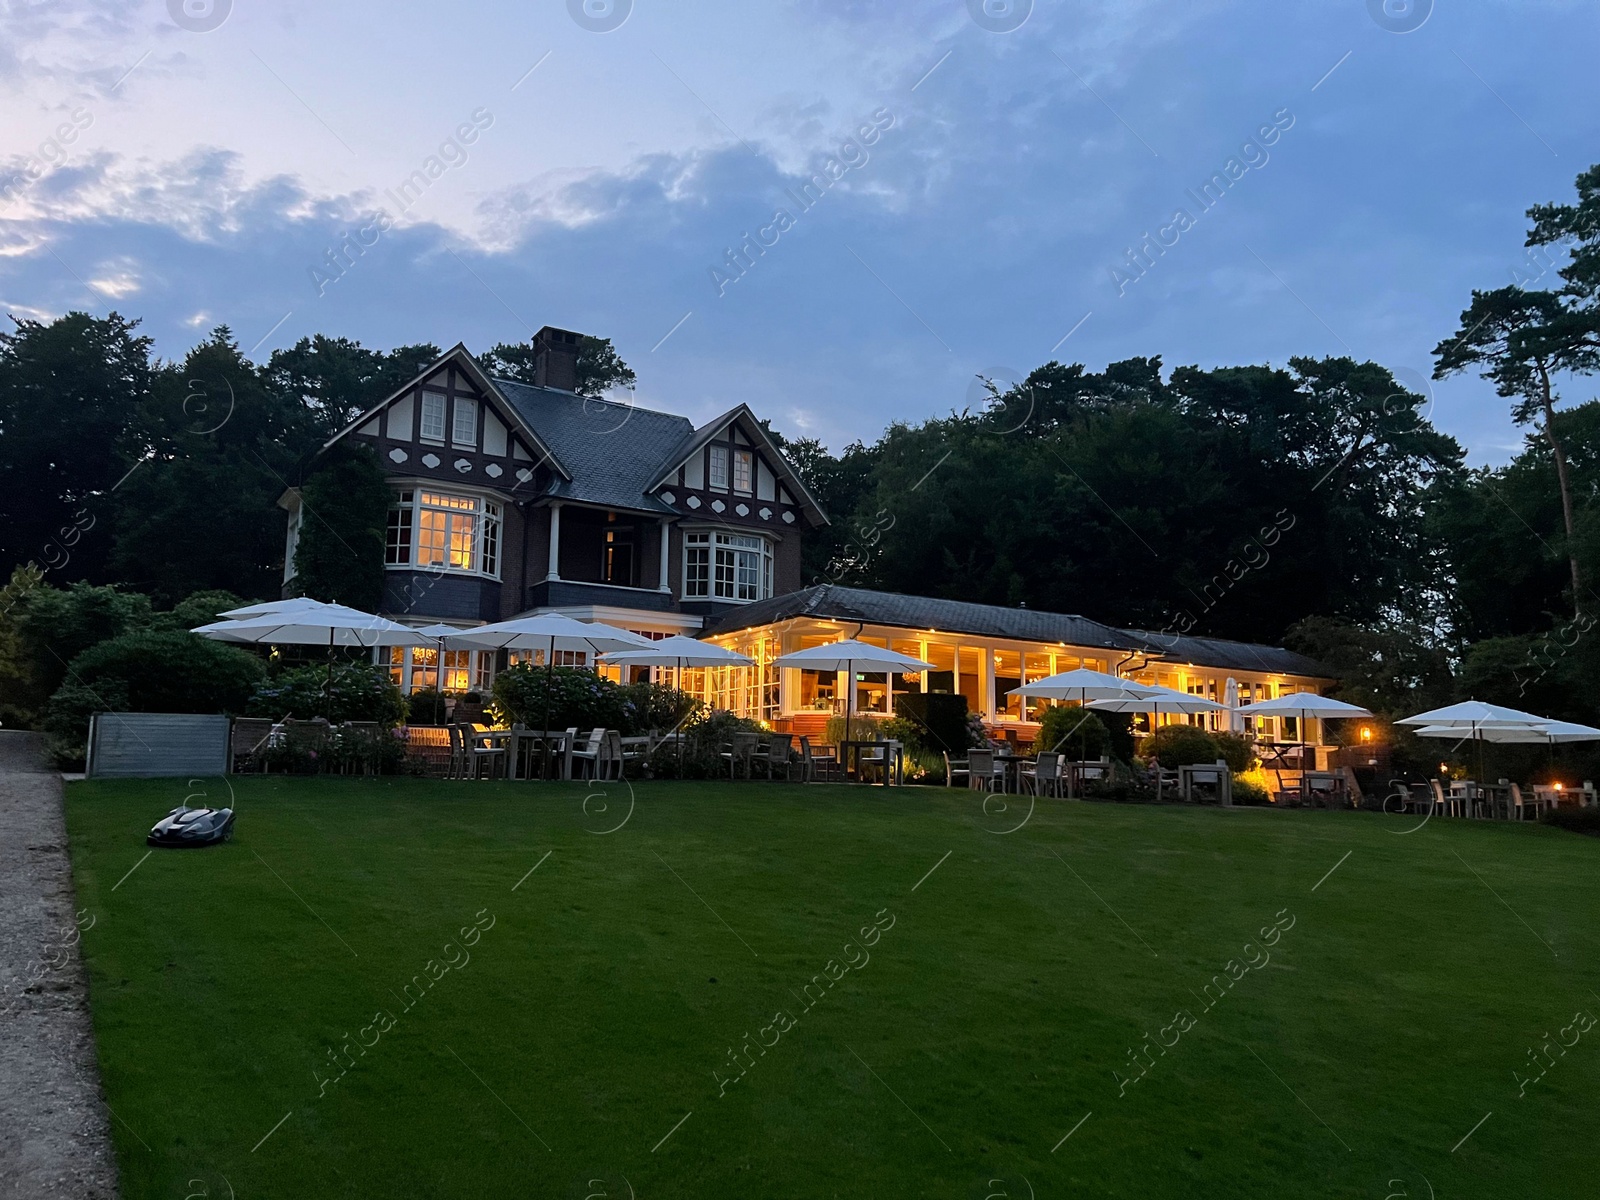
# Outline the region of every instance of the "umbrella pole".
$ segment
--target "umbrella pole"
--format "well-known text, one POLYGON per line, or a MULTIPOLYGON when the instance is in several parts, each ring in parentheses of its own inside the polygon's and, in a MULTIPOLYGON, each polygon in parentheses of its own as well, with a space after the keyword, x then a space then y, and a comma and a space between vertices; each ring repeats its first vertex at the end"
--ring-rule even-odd
POLYGON ((550 760, 549 728, 553 691, 553 665, 554 635, 551 634, 546 662, 547 671, 545 711, 543 721, 545 735, 542 740, 544 751, 543 755, 542 776, 545 780, 549 780, 550 760))
POLYGON ((331 726, 331 690, 333 667, 334 630, 330 624, 326 680, 325 685, 325 718, 331 726))
MULTIPOLYGON (((683 776, 683 757, 685 732, 680 729, 677 737, 678 778, 681 782, 683 776)), ((678 702, 681 706, 683 696, 681 675, 683 668, 683 660, 681 657, 677 660, 676 673, 677 689, 679 697, 678 702)))
MULTIPOLYGON (((848 752, 848 745, 851 733, 851 712, 855 687, 854 682, 853 659, 847 659, 847 693, 846 697, 847 701, 845 735, 845 751, 848 752)), ((859 754, 857 764, 859 776, 859 754)))

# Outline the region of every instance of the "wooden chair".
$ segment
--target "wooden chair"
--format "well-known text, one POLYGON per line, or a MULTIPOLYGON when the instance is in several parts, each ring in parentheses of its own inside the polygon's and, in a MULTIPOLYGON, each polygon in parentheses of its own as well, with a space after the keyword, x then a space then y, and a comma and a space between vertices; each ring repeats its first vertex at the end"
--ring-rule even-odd
POLYGON ((973 749, 968 751, 968 789, 990 791, 1003 790, 1003 765, 995 761, 995 752, 991 749, 973 749))
POLYGON ((795 735, 784 733, 773 733, 762 739, 752 754, 751 765, 760 764, 763 768, 769 781, 775 777, 773 773, 775 766, 781 768, 787 780, 793 752, 792 746, 795 735))
POLYGON ((453 764, 458 773, 452 777, 460 779, 483 779, 482 769, 487 767, 491 779, 504 770, 506 755, 506 748, 486 746, 481 743, 481 735, 486 731, 471 724, 459 723, 451 726, 453 764))
MULTIPOLYGON (((591 730, 587 737, 568 751, 566 759, 571 766, 568 772, 568 777, 574 777, 571 771, 588 772, 582 777, 599 778, 605 751, 606 730, 601 726, 591 730)), ((576 734, 575 728, 571 733, 576 734)))
POLYGON ((1525 798, 1519 785, 1512 783, 1510 787, 1512 806, 1512 819, 1521 820, 1538 819, 1541 810, 1541 806, 1536 796, 1532 799, 1525 798))
POLYGON ((948 752, 943 752, 943 757, 946 773, 946 787, 953 787, 955 777, 959 775, 965 779, 970 777, 969 759, 952 759, 948 752))
POLYGON ((1430 787, 1434 806, 1434 811, 1440 815, 1449 816, 1460 816, 1460 800, 1446 793, 1438 779, 1430 779, 1428 782, 1430 787))
POLYGON ((802 782, 837 781, 839 774, 839 764, 836 753, 829 747, 813 748, 808 735, 800 735, 797 764, 802 782))
POLYGON ((731 741, 723 744, 718 756, 729 763, 730 781, 735 778, 736 768, 742 763, 746 779, 751 778, 753 757, 761 736, 755 733, 740 732, 733 734, 731 741))
POLYGON ((888 739, 880 739, 874 744, 858 746, 856 761, 858 776, 864 783, 869 772, 886 784, 896 781, 899 743, 888 739))
POLYGON ((1065 775, 1063 770, 1064 756, 1058 753, 1041 752, 1031 767, 1023 766, 1020 776, 1023 786, 1037 796, 1048 795, 1054 797, 1064 796, 1065 775))

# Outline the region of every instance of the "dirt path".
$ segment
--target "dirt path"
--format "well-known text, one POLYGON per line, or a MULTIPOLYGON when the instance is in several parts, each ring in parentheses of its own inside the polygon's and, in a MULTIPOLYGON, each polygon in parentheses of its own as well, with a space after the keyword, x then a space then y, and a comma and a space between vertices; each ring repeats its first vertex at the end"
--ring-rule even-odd
POLYGON ((117 1173, 108 1130, 109 1115, 102 1099, 88 1008, 85 974, 78 948, 79 927, 88 925, 93 916, 75 914, 59 776, 45 769, 36 735, 0 730, 0 1198, 81 1197, 108 1200, 116 1196, 117 1173))

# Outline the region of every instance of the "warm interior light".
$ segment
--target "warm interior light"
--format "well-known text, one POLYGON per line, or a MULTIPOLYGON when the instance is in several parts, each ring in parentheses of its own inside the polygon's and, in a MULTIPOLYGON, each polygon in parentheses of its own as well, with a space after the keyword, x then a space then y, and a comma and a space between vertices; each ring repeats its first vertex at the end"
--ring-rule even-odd
POLYGON ((1563 784, 1557 781, 1554 785, 1555 790, 1560 791, 1563 789, 1563 784))
POLYGON ((1372 731, 1370 727, 1363 726, 1361 730, 1361 737, 1363 741, 1370 741, 1372 738, 1372 731))
POLYGON ((1444 774, 1448 773, 1448 764, 1441 761, 1439 769, 1441 774, 1444 774))

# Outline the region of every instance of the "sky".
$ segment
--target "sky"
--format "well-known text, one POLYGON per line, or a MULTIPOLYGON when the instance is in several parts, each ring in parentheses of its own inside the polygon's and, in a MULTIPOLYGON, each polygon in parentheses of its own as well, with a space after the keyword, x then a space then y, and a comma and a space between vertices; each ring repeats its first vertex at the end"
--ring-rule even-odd
MULTIPOLYGON (((378 346, 526 341, 546 323, 609 338, 639 375, 636 403, 705 419, 743 401, 788 435, 818 437, 835 450, 897 422, 948 414, 979 399, 977 375, 1013 380, 1052 358, 1098 368, 1127 356, 1159 355, 1166 366, 1283 363, 1295 355, 1372 358, 1431 396, 1433 421, 1463 442, 1473 463, 1503 462, 1523 442, 1504 401, 1475 376, 1430 383, 1432 346, 1453 331, 1472 291, 1553 274, 1523 246, 1528 206, 1571 198, 1576 174, 1600 158, 1594 53, 1600 10, 1579 0, 892 0, 694 0, 486 0, 448 4, 231 0, 0 0, 0 309, 41 320, 75 309, 140 317, 159 354, 173 359, 222 323, 256 361, 318 331, 378 346)), ((1566 401, 1592 399, 1587 380, 1567 380, 1566 401)))

